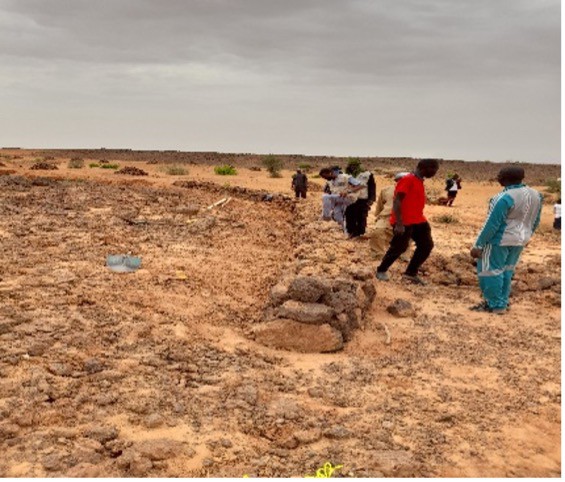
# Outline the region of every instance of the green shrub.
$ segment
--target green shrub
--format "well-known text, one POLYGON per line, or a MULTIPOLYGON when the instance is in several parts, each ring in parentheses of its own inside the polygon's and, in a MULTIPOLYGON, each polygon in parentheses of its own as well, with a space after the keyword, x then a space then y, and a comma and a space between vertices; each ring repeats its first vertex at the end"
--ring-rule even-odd
POLYGON ((168 174, 169 175, 175 176, 179 176, 188 175, 188 171, 185 167, 178 165, 170 165, 164 167, 164 172, 168 174))
POLYGON ((81 158, 73 158, 68 161, 68 168, 73 169, 80 169, 84 167, 85 163, 83 159, 81 158))
POLYGON ((362 171, 363 173, 363 168, 361 164, 361 160, 358 158, 349 158, 348 161, 346 168, 346 173, 351 175, 355 177, 359 175, 362 171))
POLYGON ((557 179, 548 179, 545 183, 546 191, 550 193, 556 193, 560 194, 561 192, 561 182, 557 179))
POLYGON ((214 169, 215 174, 220 175, 237 175, 237 171, 234 166, 230 165, 223 165, 221 166, 216 166, 214 169))
POLYGON ((306 163, 302 163, 298 165, 298 168, 305 172, 310 172, 310 171, 312 167, 310 164, 306 163))
POLYGON ((89 168, 98 168, 101 166, 97 163, 90 163, 89 166, 89 168))
POLYGON ((283 166, 283 162, 274 155, 269 155, 262 159, 263 164, 269 173, 270 177, 277 178, 281 177, 280 171, 283 166))
POLYGON ((99 168, 106 169, 110 169, 115 170, 119 168, 119 165, 117 164, 103 164, 99 166, 101 167, 99 168))

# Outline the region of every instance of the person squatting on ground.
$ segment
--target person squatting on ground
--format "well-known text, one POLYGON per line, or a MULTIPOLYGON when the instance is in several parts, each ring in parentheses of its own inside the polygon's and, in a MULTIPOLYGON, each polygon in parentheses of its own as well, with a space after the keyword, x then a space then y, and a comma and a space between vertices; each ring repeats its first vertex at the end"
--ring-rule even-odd
MULTIPOLYGON (((356 194, 357 199, 346 208, 345 213, 345 220, 346 232, 350 238, 355 238, 365 235, 367 224, 367 219, 370 209, 376 198, 376 184, 373 174, 369 171, 365 171, 356 176, 362 187, 356 194)), ((346 170, 347 175, 352 173, 348 170, 346 170)))
POLYGON ((540 222, 541 211, 543 203, 543 197, 539 192, 523 184, 524 175, 524 169, 520 167, 507 167, 500 170, 497 180, 505 188, 490 200, 487 218, 470 253, 473 258, 478 258, 477 269, 479 284, 485 301, 471 308, 473 310, 501 314, 505 312, 508 306, 512 278, 522 250, 527 245, 540 222))
POLYGON ((461 184, 461 179, 458 174, 454 174, 453 176, 449 177, 446 181, 446 185, 445 189, 447 192, 447 199, 446 206, 452 207, 454 201, 458 193, 458 191, 462 189, 461 184))
POLYGON ((299 169, 298 169, 292 178, 292 189, 294 190, 296 198, 306 198, 308 186, 308 180, 306 174, 299 169))
POLYGON ((439 163, 437 159, 421 159, 418 164, 414 173, 408 174, 398 181, 395 189, 393 205, 390 222, 393 227, 393 237, 388 249, 376 271, 376 278, 382 281, 389 281, 387 272, 391 265, 407 250, 410 239, 415 240, 416 248, 403 276, 405 280, 418 284, 425 284, 418 276, 418 270, 429 256, 434 246, 431 234, 431 228, 424 215, 424 210, 426 199, 424 184, 424 179, 434 177, 439 169, 439 163))
POLYGON ((322 195, 322 219, 327 220, 333 219, 345 230, 344 222, 345 218, 345 209, 354 201, 353 194, 362 189, 361 183, 354 177, 340 172, 336 169, 328 168, 323 168, 318 175, 328 181, 328 189, 331 193, 326 193, 322 195))
MULTIPOLYGON (((395 185, 383 188, 380 192, 376 202, 375 213, 376 224, 374 230, 370 233, 369 244, 372 257, 379 260, 386 252, 393 237, 393 228, 390 222, 390 218, 392 211, 393 199, 394 197, 395 185)), ((394 177, 395 184, 409 172, 399 172, 394 177)))
POLYGON ((561 229, 561 198, 558 198, 556 202, 553 207, 554 215, 554 217, 553 228, 560 231, 561 229))

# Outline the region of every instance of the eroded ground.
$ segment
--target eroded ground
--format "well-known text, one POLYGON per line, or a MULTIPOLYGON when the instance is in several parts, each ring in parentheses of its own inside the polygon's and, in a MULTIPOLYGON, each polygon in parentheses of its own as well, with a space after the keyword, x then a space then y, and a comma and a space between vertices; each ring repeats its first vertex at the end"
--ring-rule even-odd
MULTIPOLYGON (((16 175, 0 176, 0 450, 0 475, 5 476, 302 476, 329 462, 345 465, 338 474, 354 476, 401 476, 548 477, 560 475, 560 238, 551 231, 549 211, 520 264, 511 312, 501 317, 470 312, 466 308, 480 300, 471 265, 462 257, 483 221, 485 203, 498 187, 467 184, 454 209, 431 206, 427 211, 434 227, 436 250, 427 264, 428 287, 408 287, 398 282, 401 265, 392 268, 393 281, 377 284, 377 295, 364 331, 359 331, 342 352, 331 354, 299 354, 268 349, 249 339, 250 327, 261 319, 270 288, 292 263, 298 228, 292 208, 235 195, 227 206, 195 214, 195 207, 207 207, 222 196, 206 189, 173 187, 171 179, 151 165, 139 165, 151 174, 144 180, 88 170, 31 172, 23 160, 10 166, 16 175), (104 266, 106 255, 130 252, 143 256, 142 270, 129 274, 114 274, 104 266), (395 318, 385 310, 397 297, 412 302, 417 313, 409 318, 395 318), (432 219, 450 213, 460 222, 448 225, 432 219), (392 336, 387 346, 385 324, 392 336)), ((351 263, 373 266, 366 243, 342 240, 331 225, 325 256, 350 257, 351 263)), ((288 178, 276 181, 251 170, 246 186, 288 192, 288 178)), ((318 214, 318 194, 296 208, 315 225, 318 214)), ((191 166, 191 177, 219 182, 207 168, 191 166)))

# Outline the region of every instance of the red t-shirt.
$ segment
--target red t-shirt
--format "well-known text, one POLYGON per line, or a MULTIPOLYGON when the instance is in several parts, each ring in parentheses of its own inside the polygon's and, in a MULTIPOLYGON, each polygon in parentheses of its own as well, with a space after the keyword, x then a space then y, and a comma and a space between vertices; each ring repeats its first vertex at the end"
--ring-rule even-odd
MULTIPOLYGON (((401 211, 402 221, 404 225, 412 225, 427 222, 423 212, 426 200, 423 178, 422 180, 412 173, 403 177, 397 182, 394 194, 396 198, 397 193, 404 193, 405 195, 401 205, 401 211)), ((393 210, 391 214, 390 221, 393 226, 396 222, 396 217, 393 210)))

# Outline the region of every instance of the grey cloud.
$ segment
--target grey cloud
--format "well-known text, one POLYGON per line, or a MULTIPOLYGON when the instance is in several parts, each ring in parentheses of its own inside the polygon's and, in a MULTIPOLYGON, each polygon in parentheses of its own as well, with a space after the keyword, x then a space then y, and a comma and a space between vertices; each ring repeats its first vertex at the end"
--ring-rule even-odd
POLYGON ((487 0, 410 0, 350 1, 326 0, 294 1, 262 0, 232 1, 202 0, 198 1, 100 0, 95 2, 82 0, 0 0, 0 9, 25 19, 27 23, 18 27, 18 33, 6 28, 0 34, 0 54, 101 63, 160 64, 201 62, 214 63, 228 68, 270 71, 285 76, 291 71, 299 73, 303 81, 316 81, 328 77, 330 81, 386 82, 412 75, 419 80, 468 80, 487 75, 496 79, 518 75, 539 76, 555 74, 559 68, 559 1, 487 0))

